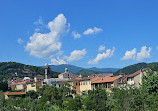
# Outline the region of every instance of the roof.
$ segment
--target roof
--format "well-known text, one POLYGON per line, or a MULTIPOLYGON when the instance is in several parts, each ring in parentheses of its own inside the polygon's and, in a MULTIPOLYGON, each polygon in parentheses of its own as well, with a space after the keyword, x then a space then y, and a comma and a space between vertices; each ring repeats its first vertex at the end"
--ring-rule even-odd
POLYGON ((22 81, 24 82, 12 83, 11 84, 11 85, 15 85, 22 84, 26 84, 26 81, 22 81))
POLYGON ((37 75, 34 77, 45 77, 42 75, 37 75))
POLYGON ((3 92, 5 96, 6 95, 23 95, 27 93, 23 92, 3 92))
POLYGON ((139 70, 136 72, 127 76, 127 78, 133 77, 141 73, 142 72, 146 71, 148 69, 146 68, 139 70))
POLYGON ((117 75, 119 76, 107 76, 97 80, 91 83, 101 83, 112 82, 124 76, 121 75, 117 75))
POLYGON ((24 80, 30 80, 30 77, 24 77, 23 81, 24 80))
POLYGON ((83 81, 92 79, 101 75, 102 74, 94 74, 96 75, 92 75, 88 77, 85 77, 81 78, 77 77, 71 78, 69 81, 68 79, 69 82, 76 81, 83 81))

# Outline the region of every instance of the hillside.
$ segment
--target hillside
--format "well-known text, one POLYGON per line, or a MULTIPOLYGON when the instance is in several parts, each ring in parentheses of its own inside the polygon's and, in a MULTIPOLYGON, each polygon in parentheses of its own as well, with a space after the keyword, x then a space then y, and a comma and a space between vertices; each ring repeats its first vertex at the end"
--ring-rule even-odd
MULTIPOLYGON (((73 73, 85 73, 83 74, 87 73, 91 75, 92 74, 93 74, 100 72, 99 73, 103 72, 101 73, 106 72, 115 72, 120 69, 116 68, 100 68, 92 67, 94 68, 89 68, 85 69, 87 68, 78 67, 73 65, 67 64, 63 64, 61 65, 50 65, 51 70, 56 72, 60 72, 61 73, 65 71, 65 68, 68 68, 69 71, 73 73)), ((44 67, 43 65, 42 67, 44 67)))
POLYGON ((150 65, 155 66, 153 67, 158 68, 158 62, 150 63, 146 63, 142 62, 144 63, 140 63, 128 66, 121 69, 115 72, 114 75, 119 75, 121 73, 131 74, 141 69, 142 68, 146 68, 150 65))
POLYGON ((115 72, 119 70, 119 68, 103 68, 91 67, 93 68, 88 68, 91 70, 104 72, 115 72))
POLYGON ((65 70, 65 68, 68 68, 69 71, 75 73, 77 73, 81 70, 85 68, 75 66, 73 65, 67 64, 63 64, 61 65, 50 65, 51 70, 56 72, 63 73, 65 70))
MULTIPOLYGON (((17 74, 19 76, 24 76, 29 74, 33 76, 36 75, 40 74, 43 75, 44 75, 45 69, 41 67, 39 67, 28 65, 23 64, 14 62, 0 62, 0 75, 9 76, 17 74)), ((50 72, 49 76, 53 77, 57 77, 58 73, 53 71, 50 71, 50 72)))
POLYGON ((83 74, 81 75, 85 77, 88 76, 95 74, 104 73, 100 71, 95 71, 87 69, 83 69, 79 71, 78 74, 83 74))

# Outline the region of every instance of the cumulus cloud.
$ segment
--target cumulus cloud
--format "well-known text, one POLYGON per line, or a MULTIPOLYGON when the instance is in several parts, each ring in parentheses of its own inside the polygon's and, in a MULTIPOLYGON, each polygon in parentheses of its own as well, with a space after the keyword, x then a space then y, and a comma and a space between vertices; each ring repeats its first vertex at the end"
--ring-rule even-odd
POLYGON ((151 56, 150 57, 151 48, 150 47, 148 48, 145 46, 144 45, 141 49, 141 51, 137 53, 136 50, 136 48, 134 48, 134 49, 130 51, 126 51, 125 55, 122 59, 121 57, 121 60, 131 60, 142 61, 150 58, 151 56))
POLYGON ((59 14, 54 20, 49 22, 47 26, 50 31, 50 32, 44 34, 36 32, 30 37, 30 40, 25 47, 25 50, 31 53, 29 54, 32 55, 36 57, 43 58, 48 58, 52 59, 53 57, 58 56, 62 54, 61 48, 62 44, 60 41, 60 37, 65 33, 63 32, 66 32, 68 27, 67 25, 67 21, 64 15, 63 14, 59 14))
POLYGON ((65 63, 67 62, 62 59, 59 58, 59 56, 56 60, 55 58, 51 59, 52 66, 53 65, 67 64, 65 63))
POLYGON ((20 38, 18 38, 17 42, 20 44, 22 44, 24 41, 20 38))
POLYGON ((98 64, 101 60, 112 57, 115 50, 115 46, 113 49, 107 49, 105 54, 105 52, 101 53, 98 54, 95 59, 88 61, 88 64, 98 64))
POLYGON ((134 48, 134 49, 130 51, 126 51, 125 54, 126 55, 122 58, 120 59, 123 60, 135 60, 136 58, 136 48, 134 48))
POLYGON ((83 32, 84 35, 96 34, 97 33, 103 31, 101 28, 93 27, 95 28, 90 28, 83 32))
POLYGON ((72 34, 75 39, 80 38, 82 36, 78 33, 73 31, 72 34))
POLYGON ((151 58, 150 57, 151 48, 150 47, 148 48, 145 46, 144 46, 140 49, 142 50, 138 53, 137 54, 137 59, 136 57, 137 61, 141 61, 147 59, 151 58))
POLYGON ((86 53, 86 49, 82 49, 84 50, 75 50, 72 52, 71 53, 69 57, 67 56, 65 56, 65 57, 69 63, 70 62, 77 61, 81 59, 85 56, 87 52, 86 53))
POLYGON ((99 50, 98 48, 99 52, 104 51, 106 47, 104 45, 100 45, 99 50))

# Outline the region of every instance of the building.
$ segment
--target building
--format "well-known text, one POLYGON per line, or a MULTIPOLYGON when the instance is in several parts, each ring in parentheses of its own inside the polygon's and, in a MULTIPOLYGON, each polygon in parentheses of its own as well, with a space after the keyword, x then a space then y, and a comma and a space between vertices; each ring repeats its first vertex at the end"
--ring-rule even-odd
POLYGON ((140 70, 139 70, 136 72, 127 76, 127 85, 134 85, 135 87, 139 87, 142 83, 142 79, 143 75, 146 75, 147 68, 145 68, 140 70))
POLYGON ((25 91, 26 87, 26 81, 21 82, 13 83, 10 84, 12 92, 13 91, 25 91))
POLYGON ((26 92, 31 91, 35 91, 36 93, 37 89, 36 83, 29 83, 26 85, 27 89, 26 87, 26 92))
POLYGON ((5 99, 8 99, 10 95, 11 96, 24 97, 25 97, 26 93, 24 92, 5 92, 3 93, 5 97, 5 99))
POLYGON ((69 72, 67 68, 65 68, 65 72, 58 75, 58 78, 63 79, 71 79, 73 77, 78 77, 78 75, 71 72, 69 72))
POLYGON ((98 87, 100 87, 105 88, 107 92, 111 92, 110 88, 115 87, 117 87, 120 81, 121 82, 123 78, 123 75, 119 75, 117 76, 108 76, 102 77, 102 78, 92 82, 93 86, 94 89, 98 87))
POLYGON ((56 78, 52 78, 48 79, 44 79, 44 80, 42 84, 43 85, 49 85, 49 86, 53 85, 57 87, 60 87, 61 86, 63 82, 67 82, 68 79, 64 79, 56 78))
POLYGON ((91 83, 96 80, 100 79, 101 78, 101 74, 98 74, 94 75, 87 77, 82 78, 78 77, 75 78, 75 77, 67 81, 74 87, 75 87, 76 93, 82 95, 80 94, 87 93, 88 93, 88 91, 93 89, 93 87, 91 83))
POLYGON ((45 80, 44 79, 44 76, 42 75, 36 75, 34 78, 35 83, 36 82, 45 80))

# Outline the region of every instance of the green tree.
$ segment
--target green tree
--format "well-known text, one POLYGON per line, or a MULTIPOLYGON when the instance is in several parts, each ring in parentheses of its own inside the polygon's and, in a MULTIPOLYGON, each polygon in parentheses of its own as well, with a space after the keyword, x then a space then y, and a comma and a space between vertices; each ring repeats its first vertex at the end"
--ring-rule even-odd
POLYGON ((103 89, 99 87, 100 88, 98 88, 95 90, 89 91, 88 95, 87 96, 84 101, 84 103, 83 103, 86 110, 90 110, 101 111, 105 111, 106 109, 107 94, 105 90, 106 89, 103 89))

